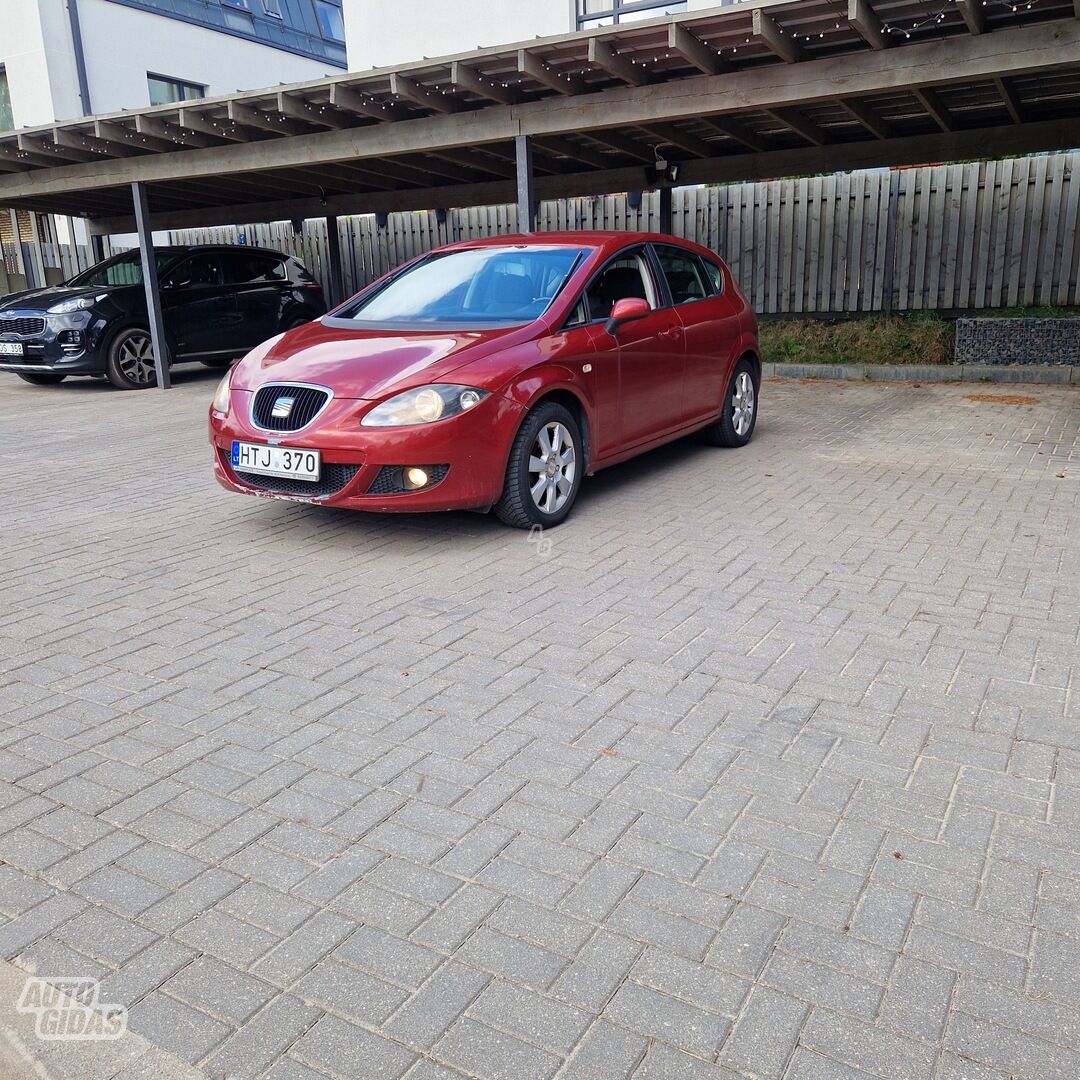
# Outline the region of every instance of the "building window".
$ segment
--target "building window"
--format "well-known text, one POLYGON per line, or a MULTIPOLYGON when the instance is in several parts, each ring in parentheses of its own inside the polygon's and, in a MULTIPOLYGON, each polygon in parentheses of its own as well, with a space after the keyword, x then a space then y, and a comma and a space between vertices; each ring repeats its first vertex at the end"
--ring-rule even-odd
POLYGON ((668 14, 685 13, 688 8, 687 0, 577 0, 577 25, 579 29, 587 29, 599 26, 661 17, 668 14))
POLYGON ((315 7, 319 28, 324 39, 335 41, 345 41, 345 36, 341 7, 326 0, 315 0, 315 7))
POLYGON ((205 97, 206 90, 205 86, 163 76, 148 73, 147 78, 149 90, 150 104, 153 106, 200 99, 205 97))
POLYGON ((281 20, 283 17, 280 5, 280 0, 262 0, 262 7, 265 14, 269 17, 281 20))
POLYGON ((5 68, 0 65, 0 131, 14 130, 14 124, 7 73, 5 68))

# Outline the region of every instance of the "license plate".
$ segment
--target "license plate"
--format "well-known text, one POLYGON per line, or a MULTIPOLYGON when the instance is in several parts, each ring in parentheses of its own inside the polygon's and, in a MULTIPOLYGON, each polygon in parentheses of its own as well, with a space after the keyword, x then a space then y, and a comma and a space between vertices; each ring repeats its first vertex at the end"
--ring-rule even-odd
POLYGON ((13 356, 22 357, 24 354, 24 348, 21 343, 9 342, 0 342, 0 356, 13 356))
POLYGON ((316 481, 320 478, 321 456, 319 451, 233 441, 231 455, 231 466, 239 471, 300 480, 316 481))

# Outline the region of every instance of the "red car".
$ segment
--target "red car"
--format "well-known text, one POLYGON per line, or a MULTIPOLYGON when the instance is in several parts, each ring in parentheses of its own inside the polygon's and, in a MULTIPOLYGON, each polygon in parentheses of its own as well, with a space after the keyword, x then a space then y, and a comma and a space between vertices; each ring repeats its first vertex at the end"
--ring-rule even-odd
POLYGON ((324 317, 269 340, 245 356, 220 383, 209 414, 215 476, 230 491, 379 512, 493 508, 505 523, 524 528, 559 524, 571 512, 584 476, 699 429, 719 446, 745 446, 754 431, 761 371, 754 314, 725 265, 706 248, 669 236, 615 232, 564 232, 474 240, 431 251, 388 274, 324 317))

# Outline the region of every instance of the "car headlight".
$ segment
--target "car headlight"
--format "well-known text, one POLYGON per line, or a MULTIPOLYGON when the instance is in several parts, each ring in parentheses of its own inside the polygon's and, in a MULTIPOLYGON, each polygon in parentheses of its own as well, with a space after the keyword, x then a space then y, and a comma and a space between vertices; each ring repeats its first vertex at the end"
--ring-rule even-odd
POLYGON ((471 387, 451 384, 433 384, 401 393, 381 403, 361 418, 361 426, 397 426, 425 424, 457 415, 472 408, 487 396, 489 392, 471 387))
POLYGON ((82 296, 61 301, 47 309, 47 314, 68 314, 76 311, 89 309, 93 307, 99 298, 94 297, 82 296))
POLYGON ((213 400, 211 407, 213 411, 223 414, 228 414, 230 403, 230 387, 232 370, 230 369, 219 382, 213 400))

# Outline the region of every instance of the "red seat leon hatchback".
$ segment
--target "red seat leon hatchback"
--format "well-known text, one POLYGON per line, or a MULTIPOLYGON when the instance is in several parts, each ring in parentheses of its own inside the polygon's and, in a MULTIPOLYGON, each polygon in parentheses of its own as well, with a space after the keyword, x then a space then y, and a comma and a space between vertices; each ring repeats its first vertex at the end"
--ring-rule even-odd
POLYGON ((209 416, 216 478, 231 491, 361 510, 395 512, 493 508, 504 522, 523 528, 557 525, 570 513, 586 475, 699 429, 717 446, 739 447, 749 442, 755 426, 761 372, 754 315, 725 265, 709 250, 670 236, 616 232, 565 232, 483 239, 432 250, 381 278, 329 314, 262 343, 233 367, 218 387, 209 416))

